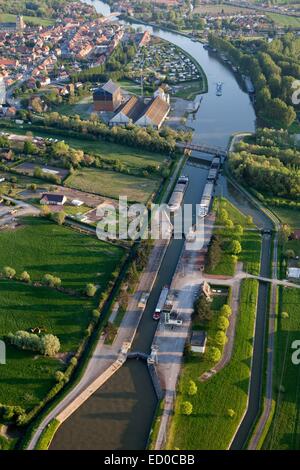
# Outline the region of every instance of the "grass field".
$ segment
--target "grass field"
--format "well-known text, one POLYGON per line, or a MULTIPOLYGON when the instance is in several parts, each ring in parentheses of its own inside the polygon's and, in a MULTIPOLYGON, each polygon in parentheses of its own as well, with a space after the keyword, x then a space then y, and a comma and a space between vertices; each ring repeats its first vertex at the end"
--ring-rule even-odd
POLYGON ((98 285, 100 289, 105 289, 113 271, 119 266, 123 253, 123 249, 102 242, 95 238, 77 233, 68 228, 62 227, 41 218, 26 218, 22 227, 14 231, 0 231, 0 245, 6 249, 0 249, 0 270, 5 266, 12 266, 19 274, 24 270, 28 271, 33 280, 39 280, 48 272, 61 278, 62 286, 74 289, 84 289, 87 282, 92 282, 98 285))
MULTIPOLYGON (((168 166, 170 162, 168 156, 162 154, 141 150, 131 147, 103 141, 97 140, 89 140, 79 139, 65 135, 55 134, 55 130, 50 134, 41 130, 37 131, 32 131, 32 134, 47 138, 51 137, 59 140, 63 140, 72 147, 84 150, 84 152, 98 155, 107 160, 118 160, 126 165, 130 169, 138 169, 147 167, 149 165, 161 165, 168 166)), ((23 135, 32 128, 28 125, 23 129, 18 126, 6 128, 10 132, 23 135)), ((5 126, 4 121, 3 124, 5 126)))
MULTIPOLYGON (((247 224, 247 217, 232 204, 224 198, 219 198, 215 200, 214 208, 217 209, 219 205, 227 211, 230 220, 236 225, 240 225, 244 228, 244 232, 240 239, 242 247, 242 252, 238 257, 239 261, 243 261, 243 269, 251 274, 258 275, 260 270, 261 237, 258 231, 253 230, 255 225, 251 224, 247 224)), ((234 276, 236 265, 236 258, 226 251, 226 246, 231 239, 238 238, 233 234, 229 234, 227 229, 222 227, 215 228, 215 233, 220 235, 223 249, 220 261, 214 269, 206 270, 210 274, 219 274, 229 276, 234 276)), ((216 225, 220 224, 217 218, 216 225)))
MULTIPOLYGON (((61 352, 75 351, 91 318, 92 303, 81 299, 71 297, 59 292, 43 287, 35 287, 14 281, 0 280, 0 287, 1 302, 0 307, 0 338, 5 340, 5 335, 10 332, 14 333, 19 330, 27 330, 32 327, 43 326, 47 332, 58 336, 61 343, 61 352)), ((14 405, 19 405, 27 409, 35 405, 40 401, 55 382, 54 372, 63 368, 63 364, 56 359, 36 356, 36 354, 28 351, 23 351, 11 346, 7 346, 7 366, 1 366, 0 397, 0 403, 14 405)))
MULTIPOLYGON (((36 17, 30 16, 23 16, 25 23, 29 23, 34 25, 49 26, 55 24, 54 20, 36 17)), ((0 23, 3 22, 15 22, 16 20, 16 15, 4 13, 0 14, 0 23)))
POLYGON ((146 203, 150 196, 157 191, 159 183, 158 179, 138 177, 119 173, 111 171, 91 169, 83 169, 78 171, 77 171, 65 181, 66 186, 68 186, 77 189, 118 199, 120 195, 128 197, 128 201, 146 203))
POLYGON ((171 426, 167 448, 172 449, 190 450, 203 449, 208 450, 227 449, 246 407, 249 381, 254 326, 258 285, 256 280, 244 280, 242 286, 239 314, 237 323, 233 355, 229 364, 213 377, 205 382, 199 382, 198 378, 203 370, 203 365, 198 356, 186 361, 183 367, 183 372, 180 380, 175 411, 171 426), (194 380, 199 388, 197 394, 191 397, 186 394, 185 389, 189 379, 194 380), (186 400, 190 401, 193 405, 193 413, 189 416, 182 415, 180 411, 180 404, 186 400), (228 417, 228 409, 233 409, 235 413, 233 418, 228 417))
POLYGON ((282 289, 280 297, 279 308, 279 312, 287 312, 289 316, 288 318, 279 317, 277 338, 276 345, 276 357, 274 379, 274 397, 276 401, 276 406, 275 413, 271 427, 263 447, 269 450, 299 450, 300 446, 300 366, 292 363, 292 355, 293 351, 291 347, 294 340, 299 340, 300 322, 300 290, 296 289, 282 289))
POLYGON ((187 82, 182 86, 180 88, 175 94, 176 97, 181 98, 188 100, 194 100, 197 95, 203 93, 203 87, 202 83, 198 80, 195 81, 187 82))
POLYGON ((267 204, 270 208, 277 216, 283 224, 288 224, 292 229, 300 228, 300 211, 298 207, 298 209, 285 207, 280 207, 274 206, 267 204))
POLYGON ((296 17, 288 16, 275 13, 268 13, 267 16, 274 21, 277 25, 285 27, 295 27, 299 28, 300 26, 300 18, 296 17))

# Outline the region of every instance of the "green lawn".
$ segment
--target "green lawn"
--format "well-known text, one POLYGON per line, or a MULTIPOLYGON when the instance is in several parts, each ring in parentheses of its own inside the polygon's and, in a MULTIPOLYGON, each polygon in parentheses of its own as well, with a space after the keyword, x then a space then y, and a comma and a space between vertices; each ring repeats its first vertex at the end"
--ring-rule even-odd
POLYGON ((276 407, 274 416, 271 427, 264 444, 264 448, 270 450, 299 450, 300 446, 300 366, 292 363, 292 350, 291 346, 294 340, 299 340, 300 322, 300 290, 296 289, 282 289, 279 304, 279 312, 288 312, 289 318, 285 318, 279 317, 278 326, 278 331, 276 341, 276 357, 274 379, 274 397, 276 401, 276 407))
MULTIPOLYGON (((92 302, 69 296, 54 290, 43 287, 35 287, 14 281, 0 280, 0 287, 1 302, 0 307, 0 338, 5 340, 6 334, 39 326, 45 328, 47 332, 58 336, 61 343, 61 352, 75 351, 91 318, 92 302)), ((7 346, 7 364, 1 367, 0 396, 0 403, 14 405, 19 405, 27 409, 37 404, 46 394, 55 382, 54 373, 63 368, 63 364, 56 359, 37 356, 35 353, 20 350, 12 346, 7 346)))
POLYGON ((0 249, 0 270, 5 266, 12 266, 19 274, 24 270, 29 272, 33 280, 40 280, 46 272, 60 277, 62 281, 62 286, 75 289, 83 289, 88 282, 92 282, 98 285, 101 290, 105 289, 113 271, 119 266, 124 252, 121 248, 102 242, 96 238, 80 234, 68 228, 60 226, 41 218, 26 218, 22 227, 14 231, 0 231, 0 245, 6 249, 0 249))
POLYGON ((250 368, 258 286, 257 280, 245 280, 242 284, 239 313, 236 330, 233 355, 229 364, 218 373, 205 382, 199 382, 198 378, 201 374, 205 364, 197 356, 187 360, 184 365, 179 385, 174 416, 172 420, 167 449, 194 450, 226 450, 241 419, 246 407, 250 372, 250 368), (180 411, 180 404, 186 400, 190 401, 193 405, 193 412, 191 416, 183 416, 180 411), (191 397, 186 394, 186 385, 191 378, 197 383, 198 391, 196 395, 191 397), (236 412, 233 418, 228 417, 227 412, 231 408, 236 412))
MULTIPOLYGON (((49 26, 54 24, 55 22, 54 20, 42 18, 31 16, 23 16, 25 23, 29 23, 34 25, 49 26)), ((1 14, 0 15, 0 23, 3 22, 15 22, 16 20, 16 15, 5 13, 1 14)))
POLYGON ((183 85, 180 88, 175 94, 174 96, 180 98, 182 98, 188 100, 194 100, 196 96, 202 93, 203 93, 203 85, 201 81, 197 80, 189 82, 187 82, 183 85))
POLYGON ((150 196, 157 191, 159 184, 159 180, 151 178, 138 177, 105 170, 87 169, 83 169, 77 171, 65 181, 66 186, 85 191, 117 199, 121 196, 128 196, 128 201, 144 203, 147 202, 150 196))
POLYGON ((299 208, 280 207, 269 205, 270 209, 273 211, 283 224, 288 224, 292 229, 300 228, 300 212, 299 208))
POLYGON ((300 18, 296 17, 288 16, 275 13, 268 13, 267 16, 274 21, 277 25, 287 27, 295 27, 299 28, 300 26, 300 18))
MULTIPOLYGON (((253 229, 255 228, 253 224, 247 224, 247 217, 225 198, 219 198, 215 199, 214 208, 216 211, 220 204, 228 213, 229 219, 236 225, 240 225, 244 228, 244 232, 240 239, 242 250, 241 254, 238 256, 238 260, 243 262, 243 269, 251 274, 258 275, 260 270, 261 234, 253 229)), ((209 269, 205 270, 210 274, 217 275, 233 276, 235 272, 237 259, 225 250, 231 239, 239 238, 234 235, 234 232, 220 226, 213 231, 220 236, 222 244, 223 252, 222 250, 220 261, 214 269, 209 269)), ((216 226, 221 225, 220 221, 216 218, 216 226)))

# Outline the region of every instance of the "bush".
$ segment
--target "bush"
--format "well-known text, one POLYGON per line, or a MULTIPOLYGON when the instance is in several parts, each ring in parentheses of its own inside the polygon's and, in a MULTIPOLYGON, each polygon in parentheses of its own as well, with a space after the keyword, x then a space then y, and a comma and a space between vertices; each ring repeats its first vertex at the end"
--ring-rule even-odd
POLYGON ((39 335, 20 330, 15 333, 16 334, 9 333, 8 338, 9 342, 13 345, 22 349, 34 351, 46 356, 54 356, 58 352, 60 348, 60 344, 59 339, 55 336, 51 334, 47 334, 43 336, 39 336, 39 335))
POLYGON ((193 410, 193 404, 188 401, 184 401, 181 406, 181 409, 183 414, 188 416, 192 414, 193 410))
POLYGON ((13 279, 15 277, 16 273, 16 271, 12 268, 8 266, 6 266, 5 268, 4 266, 3 272, 4 276, 9 279, 13 279))
POLYGON ((221 358, 221 352, 218 348, 214 347, 210 347, 208 353, 208 360, 214 363, 217 363, 221 358))
POLYGON ((230 409, 227 410, 227 414, 230 418, 234 418, 234 417, 236 414, 234 410, 230 408, 230 409))
POLYGON ((66 217, 66 213, 63 211, 59 211, 61 212, 56 212, 52 214, 52 220, 55 222, 59 225, 63 225, 65 222, 66 217))
POLYGON ((222 317, 223 316, 228 317, 232 314, 232 310, 230 306, 228 304, 224 304, 221 309, 220 312, 222 317))
POLYGON ((93 284, 92 283, 88 283, 86 286, 86 295, 89 297, 94 297, 97 291, 97 287, 93 284))
POLYGON ((232 240, 229 244, 228 251, 234 255, 236 255, 240 254, 242 250, 241 243, 237 240, 232 240))
POLYGON ((226 331, 229 325, 229 320, 224 316, 220 316, 217 322, 217 325, 218 329, 225 331, 226 331))
POLYGON ((227 341, 227 337, 224 331, 218 331, 216 334, 215 338, 215 342, 220 346, 224 346, 225 345, 227 341))
POLYGON ((29 283, 30 281, 30 276, 28 272, 27 271, 23 271, 20 276, 20 280, 23 282, 29 283))
POLYGON ((43 282, 50 287, 60 287, 61 285, 61 279, 58 277, 54 276, 50 274, 45 274, 43 278, 43 282))
POLYGON ((63 372, 61 371, 56 371, 55 374, 55 378, 57 382, 62 382, 65 378, 65 376, 63 372))
POLYGON ((190 380, 189 383, 188 388, 188 392, 187 390, 188 395, 192 396, 196 394, 198 390, 196 383, 192 380, 190 380))

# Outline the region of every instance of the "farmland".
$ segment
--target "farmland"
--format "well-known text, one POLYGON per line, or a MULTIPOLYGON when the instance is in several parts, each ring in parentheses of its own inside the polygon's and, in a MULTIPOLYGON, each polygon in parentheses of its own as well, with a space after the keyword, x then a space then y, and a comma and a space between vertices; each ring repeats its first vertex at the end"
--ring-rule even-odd
POLYGON ((187 359, 183 367, 183 372, 180 380, 174 417, 172 422, 167 449, 200 449, 212 450, 227 449, 230 442, 246 407, 250 372, 250 363, 252 352, 252 346, 258 284, 256 280, 245 280, 242 284, 239 309, 233 354, 230 362, 220 371, 216 375, 204 382, 199 382, 199 376, 203 370, 204 365, 210 366, 205 361, 201 362, 199 357, 195 356, 187 359), (181 403, 187 399, 193 404, 193 413, 189 416, 181 415, 181 403), (197 384, 198 390, 195 396, 187 396, 186 389, 189 380, 194 380, 197 384), (228 409, 234 410, 234 417, 228 417, 228 409))
MULTIPOLYGON (((68 296, 62 293, 43 287, 36 287, 15 281, 1 280, 0 285, 1 302, 0 309, 0 322, 1 340, 10 332, 43 326, 47 332, 58 336, 61 344, 61 352, 71 352, 76 350, 80 341, 91 318, 92 302, 68 296)), ((33 352, 19 350, 11 346, 7 346, 7 366, 1 368, 0 396, 0 403, 11 405, 18 405, 26 409, 33 407, 41 400, 55 383, 55 371, 63 369, 63 363, 56 359, 37 356, 33 352)))
POLYGON ((159 179, 138 177, 133 176, 110 171, 91 169, 83 169, 76 172, 67 179, 65 183, 67 186, 84 191, 118 199, 120 195, 128 197, 128 201, 146 203, 153 193, 157 191, 159 184, 159 179))
POLYGON ((63 287, 75 289, 84 289, 87 282, 93 282, 98 285, 101 290, 106 287, 112 273, 120 264, 123 252, 120 248, 100 242, 98 239, 79 234, 69 229, 40 218, 26 218, 23 222, 23 226, 15 231, 0 232, 0 244, 6 248, 0 251, 0 270, 5 266, 11 266, 19 273, 25 270, 31 275, 32 280, 40 280, 44 274, 49 273, 61 278, 63 287))
POLYGON ((299 450, 300 442, 299 417, 300 403, 300 366, 292 363, 291 356, 293 351, 291 347, 294 340, 299 340, 300 318, 300 291, 297 289, 282 289, 279 298, 279 314, 276 348, 274 395, 276 402, 276 408, 271 427, 264 444, 264 448, 270 450, 299 450), (283 317, 282 312, 286 312, 288 317, 283 317))

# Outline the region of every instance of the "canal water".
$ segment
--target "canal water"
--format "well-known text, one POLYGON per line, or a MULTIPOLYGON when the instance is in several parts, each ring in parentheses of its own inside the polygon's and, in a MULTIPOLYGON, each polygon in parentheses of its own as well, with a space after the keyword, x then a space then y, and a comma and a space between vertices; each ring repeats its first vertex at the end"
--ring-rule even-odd
MULTIPOLYGON (((51 445, 51 449, 73 449, 136 450, 145 449, 157 403, 154 391, 146 365, 142 361, 129 360, 112 378, 66 421, 57 432, 51 445)), ((194 120, 188 122, 195 130, 193 139, 194 143, 200 142, 215 146, 227 147, 231 134, 241 131, 255 131, 255 114, 250 99, 239 80, 228 66, 220 62, 216 56, 205 50, 201 44, 175 33, 133 23, 133 27, 148 30, 153 34, 169 41, 185 50, 199 62, 207 76, 209 91, 204 96, 199 110, 194 120), (223 96, 216 96, 216 84, 219 80, 223 83, 223 96)), ((172 240, 168 248, 135 338, 132 350, 149 353, 157 324, 151 318, 163 285, 170 284, 178 262, 183 245, 183 240, 172 240)), ((189 185, 184 199, 185 203, 199 204, 207 175, 208 167, 204 165, 193 166, 187 163, 182 171, 189 176, 189 185)), ((242 199, 225 179, 221 179, 218 191, 237 203, 247 213, 251 213, 257 222, 262 222, 258 211, 242 199)), ((109 16, 110 10, 108 5, 98 0, 84 0, 89 4, 93 4, 99 13, 109 16)))

